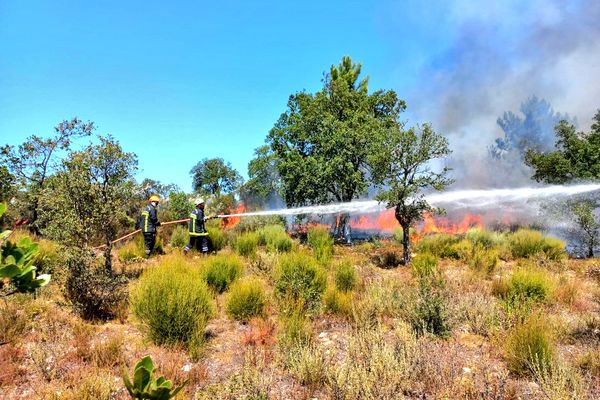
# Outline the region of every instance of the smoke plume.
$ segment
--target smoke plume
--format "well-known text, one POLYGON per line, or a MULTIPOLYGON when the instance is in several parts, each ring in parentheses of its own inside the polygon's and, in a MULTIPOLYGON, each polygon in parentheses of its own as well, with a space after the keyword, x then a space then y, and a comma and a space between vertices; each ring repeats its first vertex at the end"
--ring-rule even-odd
MULTIPOLYGON (((518 158, 499 161, 490 156, 488 148, 505 135, 496 121, 508 110, 522 118, 526 118, 519 111, 521 105, 533 96, 547 100, 556 111, 577 118, 580 130, 588 131, 593 114, 600 106, 600 86, 596 80, 600 75, 600 2, 593 0, 567 1, 551 0, 547 1, 536 0, 528 2, 511 1, 486 5, 479 2, 457 1, 451 17, 458 28, 456 38, 448 49, 422 71, 422 82, 426 83, 406 98, 416 120, 431 121, 436 129, 449 137, 454 152, 452 162, 457 188, 513 187, 531 185, 531 172, 518 158)), ((545 132, 545 140, 554 140, 553 134, 545 132)))

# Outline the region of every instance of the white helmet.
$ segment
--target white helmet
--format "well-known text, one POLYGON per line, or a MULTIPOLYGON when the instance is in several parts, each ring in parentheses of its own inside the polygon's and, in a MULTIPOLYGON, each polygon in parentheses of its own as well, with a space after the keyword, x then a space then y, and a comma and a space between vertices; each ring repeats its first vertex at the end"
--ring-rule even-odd
POLYGON ((195 205, 197 205, 205 203, 205 201, 202 197, 198 197, 196 198, 195 199, 195 205))

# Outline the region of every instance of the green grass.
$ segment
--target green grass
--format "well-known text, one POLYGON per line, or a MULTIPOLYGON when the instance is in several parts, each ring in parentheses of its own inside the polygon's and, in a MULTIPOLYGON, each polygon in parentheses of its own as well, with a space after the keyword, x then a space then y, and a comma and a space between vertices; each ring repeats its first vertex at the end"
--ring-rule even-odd
POLYGON ((551 339, 550 329, 544 320, 539 315, 533 315, 523 322, 516 325, 507 338, 505 351, 507 364, 510 371, 518 375, 522 376, 530 374, 536 370, 546 370, 550 367, 554 357, 554 351, 551 339))
POLYGON ((544 253, 550 260, 559 260, 566 257, 565 246, 564 242, 555 238, 544 236, 541 232, 528 229, 522 229, 509 236, 508 240, 513 257, 520 258, 527 258, 535 255, 539 253, 544 253))
POLYGON ((259 244, 265 246, 269 252, 289 252, 292 248, 293 244, 292 240, 286 232, 284 227, 280 225, 268 225, 262 228, 257 232, 259 237, 259 244))
POLYGON ((340 263, 336 269, 334 275, 335 285, 338 290, 346 292, 350 291, 354 289, 358 281, 358 277, 355 269, 349 261, 345 261, 340 263))
POLYGON ((170 239, 170 243, 172 247, 178 248, 182 248, 186 246, 189 242, 189 235, 187 227, 181 226, 176 226, 174 229, 170 239))

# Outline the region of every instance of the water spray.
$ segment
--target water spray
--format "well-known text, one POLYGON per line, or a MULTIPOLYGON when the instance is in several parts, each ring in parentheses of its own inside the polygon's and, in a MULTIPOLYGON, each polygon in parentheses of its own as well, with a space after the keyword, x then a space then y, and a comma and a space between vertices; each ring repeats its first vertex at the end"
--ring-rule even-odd
MULTIPOLYGON (((536 188, 495 189, 483 190, 458 190, 426 195, 425 200, 433 206, 481 208, 516 202, 522 203, 531 200, 540 200, 552 197, 559 198, 593 192, 600 190, 600 184, 584 184, 582 185, 564 186, 560 185, 536 188)), ((263 216, 276 215, 289 216, 307 214, 322 215, 344 213, 358 213, 362 214, 380 212, 386 209, 386 205, 374 200, 366 200, 343 203, 292 208, 274 210, 218 215, 218 218, 253 216, 263 216)))

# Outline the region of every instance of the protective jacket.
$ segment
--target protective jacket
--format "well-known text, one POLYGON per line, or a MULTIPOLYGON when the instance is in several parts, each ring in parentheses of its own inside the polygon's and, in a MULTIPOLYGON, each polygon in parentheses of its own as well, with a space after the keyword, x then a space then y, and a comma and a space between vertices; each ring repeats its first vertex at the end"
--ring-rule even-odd
POLYGON ((208 234, 205 227, 204 215, 204 211, 199 208, 195 208, 190 215, 190 219, 188 223, 188 229, 190 236, 207 236, 208 234))
POLYGON ((150 204, 148 204, 144 209, 141 214, 139 224, 143 234, 150 233, 157 233, 157 228, 160 224, 157 217, 157 211, 155 207, 150 204))

